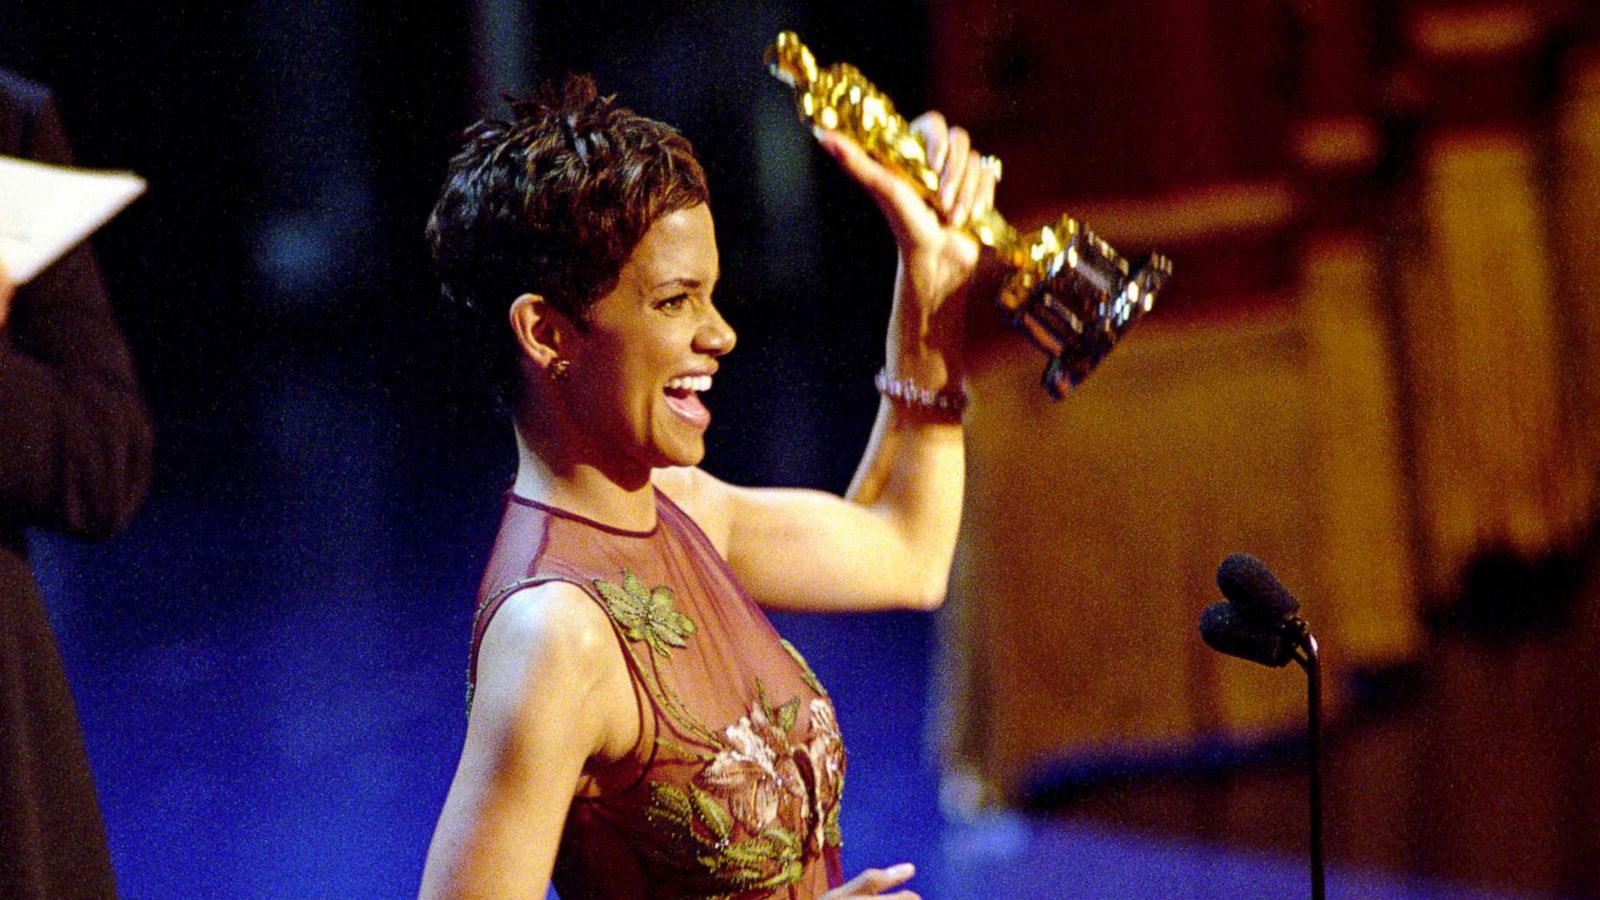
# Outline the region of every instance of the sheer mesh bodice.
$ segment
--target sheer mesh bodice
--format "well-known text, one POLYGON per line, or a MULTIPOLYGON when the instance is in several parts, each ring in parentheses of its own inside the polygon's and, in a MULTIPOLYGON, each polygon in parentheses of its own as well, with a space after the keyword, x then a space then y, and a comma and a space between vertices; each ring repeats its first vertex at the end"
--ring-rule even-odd
POLYGON ((815 897, 840 880, 838 814, 846 760, 834 710, 823 688, 797 651, 781 639, 695 523, 658 490, 656 528, 646 533, 622 531, 511 494, 480 592, 469 684, 475 679, 476 647, 502 600, 524 587, 558 579, 578 585, 610 616, 641 701, 642 739, 632 755, 608 768, 598 796, 575 799, 565 825, 553 882, 564 900, 592 897, 815 897))

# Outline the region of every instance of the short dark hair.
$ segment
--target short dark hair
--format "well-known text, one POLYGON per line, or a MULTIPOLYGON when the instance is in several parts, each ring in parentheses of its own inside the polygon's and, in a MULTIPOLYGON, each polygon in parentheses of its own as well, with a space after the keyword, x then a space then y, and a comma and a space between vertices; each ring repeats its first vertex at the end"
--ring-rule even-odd
POLYGON ((484 119, 463 132, 463 147, 449 163, 445 183, 427 224, 426 236, 446 302, 461 312, 469 340, 485 364, 490 385, 502 400, 513 404, 521 397, 520 351, 506 324, 509 306, 521 293, 536 293, 583 328, 587 307, 613 289, 622 266, 656 218, 709 201, 705 175, 687 139, 670 126, 619 106, 614 96, 600 96, 591 77, 570 75, 559 84, 548 82, 527 99, 510 99, 511 120, 484 119))

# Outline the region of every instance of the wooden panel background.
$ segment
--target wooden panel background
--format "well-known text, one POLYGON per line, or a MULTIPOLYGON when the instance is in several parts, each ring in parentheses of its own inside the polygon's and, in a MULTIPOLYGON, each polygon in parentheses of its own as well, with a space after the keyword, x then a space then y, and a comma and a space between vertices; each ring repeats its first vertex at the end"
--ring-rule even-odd
POLYGON ((1210 654, 1194 634, 1217 561, 1236 549, 1258 554, 1299 594, 1324 646, 1336 708, 1344 675, 1416 658, 1425 614, 1449 614, 1469 566, 1484 553, 1509 553, 1530 565, 1568 550, 1591 526, 1600 419, 1590 363, 1600 359, 1596 108, 1593 16, 1561 3, 1146 2, 1073 7, 1041 2, 946 0, 934 15, 935 101, 1007 162, 999 208, 1028 225, 1070 209, 1131 256, 1154 246, 1174 256, 1178 273, 1155 313, 1084 387, 1058 407, 1035 388, 1040 358, 1018 340, 996 335, 983 343, 972 374, 970 495, 945 631, 942 745, 950 772, 974 779, 958 795, 1016 799, 1039 767, 1065 759, 1172 750, 1217 734, 1245 738, 1299 726, 1301 679, 1210 654))

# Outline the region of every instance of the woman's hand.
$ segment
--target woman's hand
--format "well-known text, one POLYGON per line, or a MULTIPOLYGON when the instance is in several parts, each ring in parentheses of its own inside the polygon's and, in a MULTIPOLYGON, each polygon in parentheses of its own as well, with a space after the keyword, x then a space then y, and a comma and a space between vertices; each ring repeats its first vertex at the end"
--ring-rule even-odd
POLYGON ((903 884, 915 874, 915 867, 909 863, 901 863, 886 869, 867 869, 846 883, 824 894, 822 900, 843 900, 861 897, 884 897, 893 900, 920 900, 919 895, 909 890, 898 891, 890 895, 884 892, 903 884))
POLYGON ((857 143, 837 132, 818 130, 817 140, 870 195, 883 213, 899 247, 899 267, 885 363, 890 376, 938 392, 959 387, 963 375, 964 309, 979 271, 982 247, 964 228, 975 211, 993 205, 995 173, 981 163, 965 129, 949 126, 941 114, 930 111, 910 124, 928 149, 929 165, 938 175, 938 194, 928 200, 904 175, 872 159, 857 143))
POLYGON ((818 129, 817 140, 853 178, 864 186, 881 210, 898 244, 901 258, 903 300, 934 312, 969 283, 981 256, 978 243, 964 228, 976 210, 992 206, 996 182, 993 170, 980 164, 981 155, 972 148, 969 134, 961 127, 950 127, 939 112, 928 112, 910 123, 928 150, 929 165, 939 176, 938 194, 929 201, 902 175, 871 158, 857 143, 837 132, 818 129))

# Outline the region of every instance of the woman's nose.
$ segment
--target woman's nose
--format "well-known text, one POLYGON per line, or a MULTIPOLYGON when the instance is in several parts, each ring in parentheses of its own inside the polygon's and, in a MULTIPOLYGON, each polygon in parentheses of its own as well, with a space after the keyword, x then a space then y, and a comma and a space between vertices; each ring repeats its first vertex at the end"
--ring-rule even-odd
POLYGON ((714 356, 721 356, 731 351, 736 343, 736 335, 734 331, 715 307, 710 307, 695 336, 695 350, 714 356))

